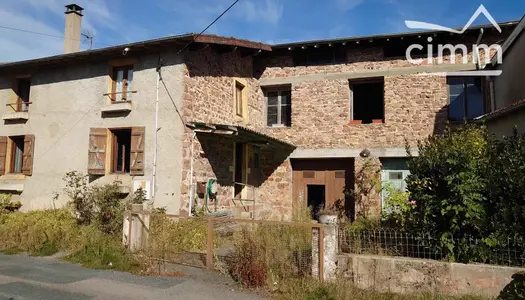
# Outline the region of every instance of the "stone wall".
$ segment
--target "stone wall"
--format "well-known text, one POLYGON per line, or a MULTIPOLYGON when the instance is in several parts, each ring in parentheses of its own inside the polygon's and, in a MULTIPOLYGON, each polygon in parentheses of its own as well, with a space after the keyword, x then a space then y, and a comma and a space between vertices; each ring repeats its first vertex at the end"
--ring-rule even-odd
MULTIPOLYGON (((220 54, 211 48, 194 52, 186 56, 185 87, 182 112, 185 122, 201 122, 234 125, 240 125, 259 132, 265 132, 264 107, 264 99, 257 80, 252 75, 252 56, 243 56, 238 52, 220 54), (239 80, 246 85, 248 98, 248 122, 235 115, 234 108, 234 88, 235 80, 239 80)), ((257 189, 257 202, 255 206, 256 219, 286 219, 291 217, 291 169, 288 157, 290 153, 283 150, 271 148, 262 148, 261 153, 261 174, 253 184, 257 189)), ((194 142, 194 182, 205 182, 210 178, 216 178, 219 186, 217 198, 219 208, 231 208, 233 195, 234 140, 223 136, 215 136, 207 134, 198 134, 194 142)), ((190 189, 191 141, 193 132, 187 128, 182 139, 183 169, 181 188, 181 198, 183 203, 181 207, 181 215, 187 214, 190 189)), ((252 207, 251 203, 246 206, 252 207)))
POLYGON ((498 296, 505 286, 511 282, 513 274, 525 271, 525 269, 479 264, 467 264, 451 263, 436 261, 397 257, 387 257, 363 255, 353 255, 345 254, 338 257, 338 274, 347 280, 351 280, 358 288, 375 290, 385 292, 403 293, 424 292, 431 292, 456 295, 480 295, 490 297, 498 296))

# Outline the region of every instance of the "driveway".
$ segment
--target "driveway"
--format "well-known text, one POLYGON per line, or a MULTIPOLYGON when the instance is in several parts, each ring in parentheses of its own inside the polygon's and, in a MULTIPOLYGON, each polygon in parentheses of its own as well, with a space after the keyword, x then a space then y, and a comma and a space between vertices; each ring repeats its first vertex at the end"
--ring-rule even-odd
POLYGON ((251 294, 237 291, 237 287, 230 279, 217 273, 181 266, 177 267, 182 277, 147 277, 137 276, 127 273, 103 270, 95 270, 87 269, 77 265, 64 262, 51 258, 41 258, 16 255, 6 255, 0 254, 0 300, 14 299, 48 300, 68 300, 75 299, 84 300, 121 299, 125 300, 138 299, 152 299, 157 300, 172 299, 205 300, 209 299, 248 300, 258 300, 264 298, 251 294))

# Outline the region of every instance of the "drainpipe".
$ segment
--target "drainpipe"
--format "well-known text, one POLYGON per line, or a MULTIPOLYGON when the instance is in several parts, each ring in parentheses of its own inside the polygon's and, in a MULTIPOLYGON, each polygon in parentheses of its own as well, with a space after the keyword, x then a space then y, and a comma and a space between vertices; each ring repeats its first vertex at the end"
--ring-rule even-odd
POLYGON ((194 131, 191 139, 190 158, 191 159, 190 164, 190 182, 189 201, 189 216, 192 216, 192 208, 194 196, 194 190, 193 186, 194 184, 193 180, 194 166, 194 139, 196 138, 196 134, 194 131))
MULTIPOLYGON (((475 50, 474 57, 476 61, 476 66, 479 71, 482 68, 481 63, 481 61, 478 46, 481 41, 482 38, 484 33, 484 29, 482 28, 481 27, 480 32, 475 46, 475 50)), ((486 55, 490 55, 490 53, 485 53, 486 55)))
POLYGON ((158 124, 159 102, 159 85, 161 77, 161 69, 160 62, 157 68, 156 96, 155 109, 155 128, 154 151, 153 165, 152 186, 152 198, 153 202, 155 201, 156 187, 156 172, 157 160, 158 138, 158 124))

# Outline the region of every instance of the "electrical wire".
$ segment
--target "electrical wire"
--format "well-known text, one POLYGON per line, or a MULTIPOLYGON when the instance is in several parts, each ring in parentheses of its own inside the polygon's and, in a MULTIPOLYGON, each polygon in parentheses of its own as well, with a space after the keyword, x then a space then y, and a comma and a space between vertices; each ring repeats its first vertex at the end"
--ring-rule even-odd
POLYGON ((198 37, 200 36, 207 30, 212 26, 221 18, 232 8, 241 0, 236 0, 224 11, 213 21, 203 30, 192 39, 194 40, 191 41, 178 51, 176 55, 180 54, 180 53, 188 47, 194 42, 195 42, 198 37))
MULTIPOLYGON (((28 30, 11 27, 0 25, 0 28, 3 29, 11 30, 16 31, 33 34, 50 37, 62 39, 66 39, 78 41, 82 41, 81 39, 69 38, 68 38, 64 36, 59 36, 45 33, 28 30)), ((113 46, 108 44, 107 44, 96 41, 92 41, 95 43, 102 45, 109 46, 113 46)))

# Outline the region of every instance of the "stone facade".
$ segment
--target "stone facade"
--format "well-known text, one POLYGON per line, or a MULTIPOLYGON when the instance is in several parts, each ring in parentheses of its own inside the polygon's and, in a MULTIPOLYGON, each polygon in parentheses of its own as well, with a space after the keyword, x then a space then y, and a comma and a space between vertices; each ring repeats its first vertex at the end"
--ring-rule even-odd
MULTIPOLYGON (((185 89, 183 99, 183 117, 186 122, 192 121, 210 123, 241 125, 295 145, 299 149, 333 149, 402 148, 408 143, 413 146, 420 140, 430 135, 442 132, 447 120, 448 89, 445 76, 430 76, 424 73, 437 64, 437 56, 429 63, 425 60, 418 68, 410 64, 405 57, 386 58, 381 45, 346 46, 346 63, 317 66, 294 66, 292 55, 284 50, 276 50, 256 56, 242 56, 239 52, 219 53, 210 48, 186 54, 185 89), (384 80, 384 124, 350 124, 351 108, 350 82, 359 78, 340 76, 390 70, 398 72, 382 76, 384 80), (291 86, 292 127, 271 128, 266 126, 266 102, 263 89, 275 84, 291 86), (236 79, 240 80, 248 87, 248 122, 234 115, 234 83, 236 79)), ((262 179, 257 185, 257 199, 256 209, 258 218, 290 219, 292 210, 292 170, 289 155, 274 149, 264 149, 261 154, 262 179)), ((224 137, 206 137, 198 133, 194 142, 194 183, 206 181, 210 178, 217 178, 219 182, 218 203, 222 206, 232 205, 233 157, 234 146, 232 140, 224 137)), ((187 214, 190 188, 191 142, 193 133, 187 128, 182 141, 183 163, 181 213, 187 214)), ((380 206, 379 194, 370 195, 371 210, 377 213, 380 206)), ((494 34, 485 35, 483 42, 489 44, 502 38, 494 34)), ((354 156, 356 173, 361 165, 361 158, 354 156)), ((475 36, 460 41, 466 44, 475 42, 475 36)), ((472 64, 472 51, 466 56, 472 64)), ((456 54, 456 61, 461 61, 462 55, 456 54)), ((450 56, 445 56, 445 63, 450 62, 450 56)), ((379 158, 374 158, 379 167, 379 158)))

